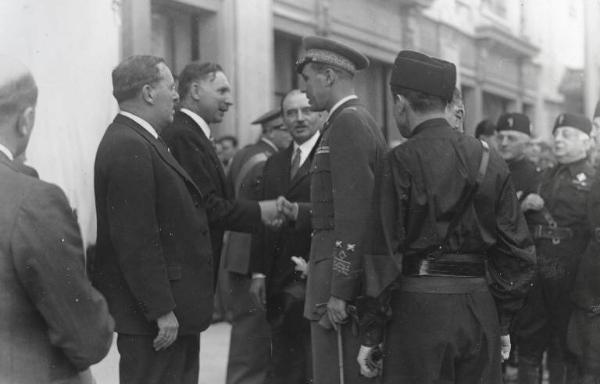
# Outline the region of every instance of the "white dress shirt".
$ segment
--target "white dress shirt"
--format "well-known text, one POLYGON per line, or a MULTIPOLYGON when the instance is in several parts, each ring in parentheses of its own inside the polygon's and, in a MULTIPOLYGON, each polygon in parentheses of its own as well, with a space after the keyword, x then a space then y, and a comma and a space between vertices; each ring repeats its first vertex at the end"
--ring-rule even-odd
MULTIPOLYGON (((300 145, 294 142, 293 154, 295 154, 298 148, 300 149, 300 159, 299 168, 303 165, 306 160, 317 142, 320 135, 320 133, 318 130, 312 137, 300 145)), ((292 154, 292 162, 294 156, 292 154)))
POLYGON ((209 126, 205 121, 204 119, 194 112, 186 108, 180 108, 181 112, 187 115, 200 127, 202 131, 208 139, 212 139, 211 135, 211 131, 209 126))
POLYGON ((14 157, 12 153, 8 148, 1 144, 0 145, 0 152, 4 153, 10 160, 10 161, 14 161, 14 157))
POLYGON ((152 125, 145 120, 134 114, 126 111, 120 111, 119 113, 124 116, 128 117, 134 121, 147 131, 156 139, 158 139, 158 134, 156 130, 152 127, 152 125))

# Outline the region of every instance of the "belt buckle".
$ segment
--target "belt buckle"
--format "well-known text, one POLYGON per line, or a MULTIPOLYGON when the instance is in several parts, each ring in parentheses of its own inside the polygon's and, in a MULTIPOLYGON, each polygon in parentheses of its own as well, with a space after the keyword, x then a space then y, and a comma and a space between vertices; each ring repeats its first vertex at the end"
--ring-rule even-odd
POLYGON ((556 245, 560 244, 561 240, 560 242, 560 238, 556 237, 552 237, 552 244, 556 245))

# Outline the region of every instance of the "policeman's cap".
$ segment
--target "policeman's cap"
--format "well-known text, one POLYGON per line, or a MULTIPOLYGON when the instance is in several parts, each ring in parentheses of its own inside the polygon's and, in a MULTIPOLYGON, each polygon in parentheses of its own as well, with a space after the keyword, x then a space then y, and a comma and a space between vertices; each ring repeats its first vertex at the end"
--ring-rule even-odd
POLYGON ((500 116, 497 123, 497 131, 517 131, 525 134, 529 136, 531 135, 531 124, 529 118, 525 115, 521 113, 507 113, 500 116))
POLYGON ((252 124, 264 124, 281 117, 281 112, 279 108, 277 108, 269 111, 260 116, 251 123, 252 124))
POLYGON ((320 63, 330 65, 345 70, 353 75, 357 71, 368 68, 369 64, 369 60, 366 56, 354 49, 348 46, 327 38, 316 36, 310 36, 303 39, 303 44, 305 51, 299 58, 296 63, 296 69, 298 73, 302 73, 304 66, 309 63, 320 63))
POLYGON ((452 101, 456 80, 456 66, 450 62, 428 56, 419 52, 405 50, 400 52, 397 56, 393 67, 390 85, 409 89, 430 95, 437 96, 448 102, 452 101))
POLYGON ((576 114, 563 113, 558 116, 556 120, 554 125, 553 132, 557 129, 561 127, 572 127, 577 129, 589 135, 592 129, 592 124, 590 120, 586 117, 582 115, 576 114))

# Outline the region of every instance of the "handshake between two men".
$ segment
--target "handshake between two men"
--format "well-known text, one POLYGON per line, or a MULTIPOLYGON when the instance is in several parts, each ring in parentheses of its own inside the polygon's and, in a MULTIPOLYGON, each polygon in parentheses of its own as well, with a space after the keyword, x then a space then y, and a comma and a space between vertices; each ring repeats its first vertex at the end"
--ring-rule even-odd
POLYGON ((261 212, 261 217, 264 224, 269 227, 275 229, 279 228, 287 221, 293 221, 297 220, 299 208, 298 203, 292 203, 280 195, 277 199, 273 200, 260 201, 259 204, 261 212))

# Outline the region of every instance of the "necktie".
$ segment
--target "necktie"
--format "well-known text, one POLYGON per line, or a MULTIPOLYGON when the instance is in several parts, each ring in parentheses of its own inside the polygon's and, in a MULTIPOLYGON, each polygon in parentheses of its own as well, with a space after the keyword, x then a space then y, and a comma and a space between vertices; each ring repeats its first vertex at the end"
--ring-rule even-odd
POLYGON ((301 154, 301 150, 299 146, 294 153, 292 160, 290 175, 290 180, 292 180, 295 176, 300 166, 301 154))

